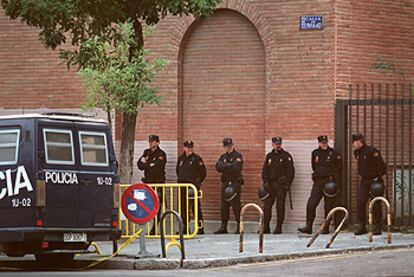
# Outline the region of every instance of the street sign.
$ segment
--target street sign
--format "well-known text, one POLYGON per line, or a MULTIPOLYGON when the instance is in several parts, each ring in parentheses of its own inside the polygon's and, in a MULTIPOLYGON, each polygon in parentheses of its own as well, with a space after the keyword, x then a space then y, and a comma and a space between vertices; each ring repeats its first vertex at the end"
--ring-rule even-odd
POLYGON ((323 17, 321 16, 301 16, 300 19, 300 30, 322 30, 323 28, 323 17))
POLYGON ((154 218, 158 211, 159 206, 159 202, 158 197, 154 190, 148 186, 144 184, 134 184, 127 188, 123 194, 121 199, 122 207, 122 211, 128 220, 137 224, 143 224, 149 221, 154 218))

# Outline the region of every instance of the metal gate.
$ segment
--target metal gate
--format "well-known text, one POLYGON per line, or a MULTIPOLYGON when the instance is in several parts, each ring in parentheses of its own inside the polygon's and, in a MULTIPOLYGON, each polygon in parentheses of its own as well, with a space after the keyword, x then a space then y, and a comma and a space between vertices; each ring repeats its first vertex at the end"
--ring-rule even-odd
POLYGON ((356 161, 353 154, 351 135, 358 132, 364 135, 367 144, 372 145, 380 150, 387 165, 387 172, 385 180, 389 198, 392 205, 394 224, 400 226, 414 226, 414 217, 413 213, 414 203, 414 194, 413 131, 414 126, 412 117, 413 103, 413 88, 411 84, 358 84, 349 86, 349 98, 336 101, 335 143, 337 148, 344 155, 344 169, 342 179, 343 186, 342 193, 342 199, 343 203, 351 213, 351 221, 356 222, 356 200, 357 188, 360 178, 357 174, 356 161))

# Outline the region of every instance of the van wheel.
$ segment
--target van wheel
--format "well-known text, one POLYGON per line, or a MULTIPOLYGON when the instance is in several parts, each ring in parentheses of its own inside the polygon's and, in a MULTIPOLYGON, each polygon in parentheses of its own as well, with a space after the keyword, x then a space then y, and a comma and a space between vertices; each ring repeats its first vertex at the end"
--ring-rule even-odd
POLYGON ((36 261, 41 265, 46 267, 57 266, 63 267, 66 266, 70 266, 73 262, 74 258, 74 254, 72 253, 54 253, 52 254, 35 254, 36 261))

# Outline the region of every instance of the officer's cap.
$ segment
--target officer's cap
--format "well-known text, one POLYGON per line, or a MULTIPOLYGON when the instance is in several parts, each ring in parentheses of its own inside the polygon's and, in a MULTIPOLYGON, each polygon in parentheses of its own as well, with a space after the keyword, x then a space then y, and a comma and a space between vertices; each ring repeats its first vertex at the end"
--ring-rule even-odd
POLYGON ((328 143, 329 139, 328 141, 328 136, 324 135, 320 135, 322 136, 318 136, 318 142, 323 143, 328 143))
POLYGON ((352 134, 352 142, 359 141, 363 142, 364 140, 364 136, 360 133, 355 133, 357 134, 352 134))
POLYGON ((194 144, 194 142, 190 140, 186 140, 188 141, 185 141, 183 145, 185 146, 183 147, 192 148, 193 148, 194 144))
POLYGON ((275 144, 282 144, 282 137, 273 137, 272 139, 272 143, 275 144))
POLYGON ((159 142, 160 141, 159 136, 155 135, 150 135, 148 139, 149 142, 155 142, 153 141, 159 142))
POLYGON ((233 143, 232 139, 227 137, 228 138, 224 138, 223 141, 223 146, 225 147, 232 146, 233 144, 233 143))

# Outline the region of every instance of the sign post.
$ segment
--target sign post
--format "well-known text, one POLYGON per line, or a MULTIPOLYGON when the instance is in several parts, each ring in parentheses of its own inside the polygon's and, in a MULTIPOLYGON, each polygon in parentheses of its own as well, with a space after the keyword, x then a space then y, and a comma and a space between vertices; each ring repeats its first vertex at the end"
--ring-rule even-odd
POLYGON ((127 188, 123 194, 121 201, 122 207, 122 211, 126 218, 130 221, 134 223, 142 225, 143 229, 142 233, 140 235, 140 249, 139 253, 134 257, 137 259, 142 258, 157 257, 160 255, 152 254, 146 250, 145 235, 145 230, 148 223, 151 220, 155 217, 158 211, 159 207, 159 202, 158 197, 154 190, 147 185, 143 184, 134 184, 127 188))

